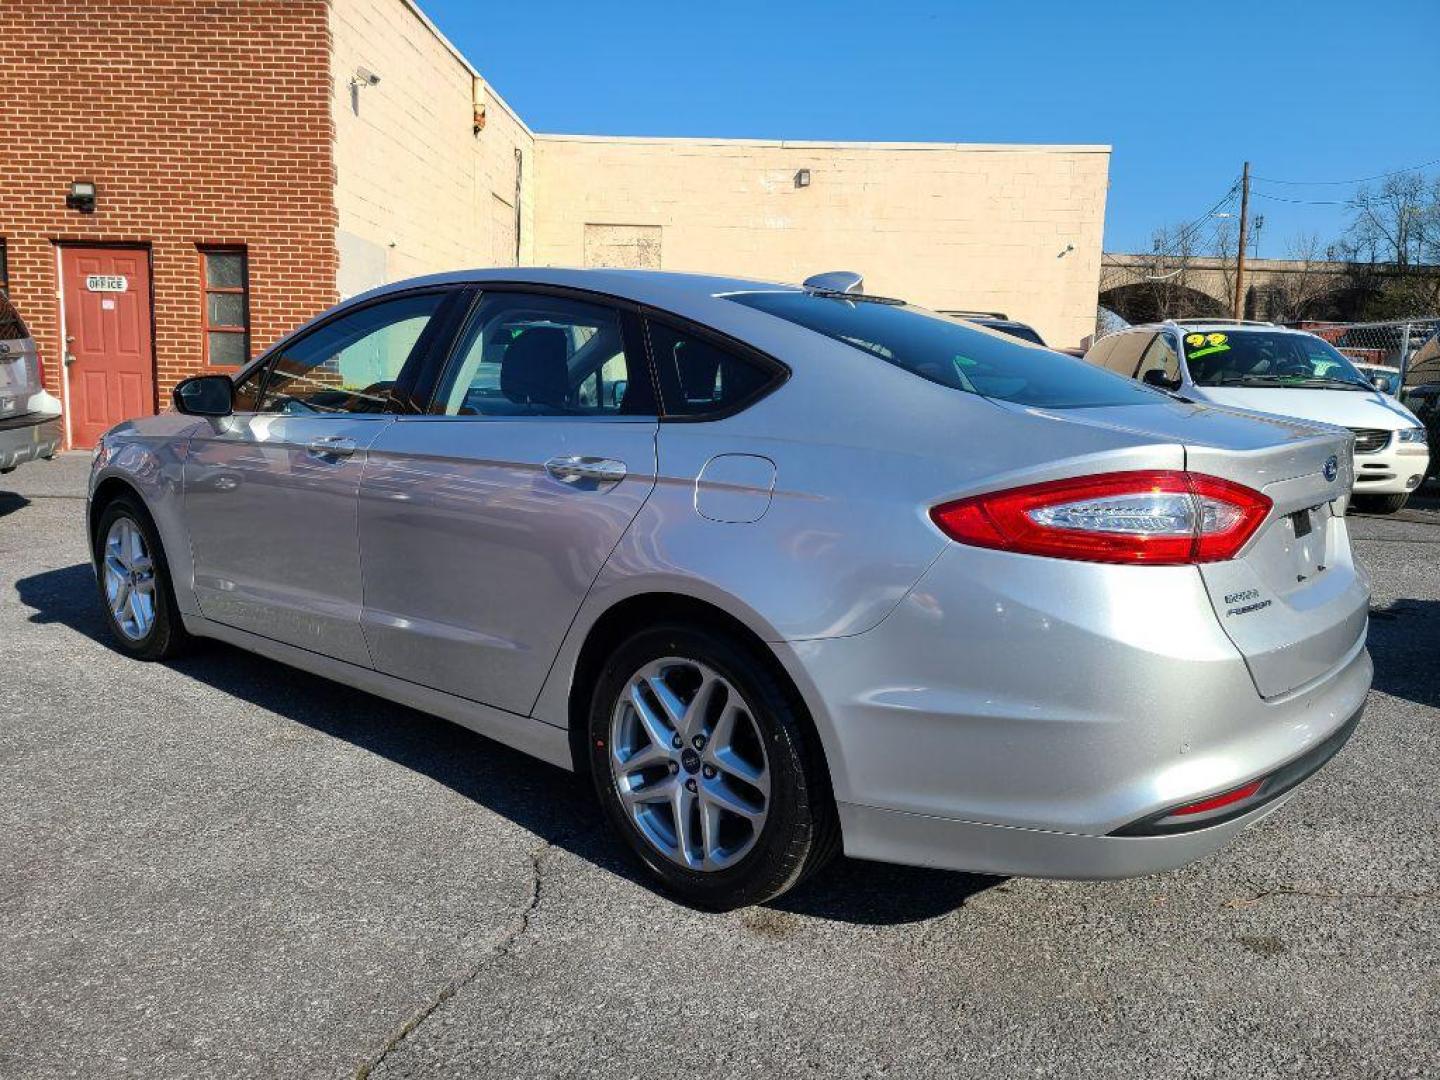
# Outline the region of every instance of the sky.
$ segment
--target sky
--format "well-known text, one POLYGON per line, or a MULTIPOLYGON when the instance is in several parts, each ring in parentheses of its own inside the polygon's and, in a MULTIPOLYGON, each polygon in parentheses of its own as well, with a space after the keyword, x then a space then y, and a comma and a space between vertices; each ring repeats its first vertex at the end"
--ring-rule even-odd
POLYGON ((726 3, 419 0, 426 13, 534 130, 547 133, 839 140, 1108 144, 1113 147, 1105 233, 1106 251, 1149 251, 1155 229, 1201 220, 1252 161, 1252 214, 1264 214, 1258 254, 1285 258, 1301 234, 1318 234, 1322 244, 1342 235, 1350 214, 1343 205, 1356 186, 1312 181, 1348 181, 1432 161, 1427 173, 1440 176, 1440 0, 1336 0, 1173 3, 1090 0, 1010 0, 1004 3, 830 3, 736 0, 726 3))

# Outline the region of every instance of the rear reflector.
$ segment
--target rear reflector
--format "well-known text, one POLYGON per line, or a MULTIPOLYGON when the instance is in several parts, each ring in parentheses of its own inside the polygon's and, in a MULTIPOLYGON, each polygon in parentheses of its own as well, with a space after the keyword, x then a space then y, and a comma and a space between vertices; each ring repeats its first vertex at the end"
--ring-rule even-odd
POLYGON ((1241 787, 1175 809, 1169 812, 1168 817, 1182 817, 1214 811, 1249 798, 1257 793, 1264 784, 1263 779, 1253 781, 1241 787))
POLYGON ((1272 501, 1260 492, 1214 477, 1180 471, 1134 471, 1070 478, 971 497, 933 507, 929 516, 946 535, 963 544, 1028 554, 1097 562, 1175 565, 1221 561, 1234 557, 1246 544, 1271 510, 1272 501))

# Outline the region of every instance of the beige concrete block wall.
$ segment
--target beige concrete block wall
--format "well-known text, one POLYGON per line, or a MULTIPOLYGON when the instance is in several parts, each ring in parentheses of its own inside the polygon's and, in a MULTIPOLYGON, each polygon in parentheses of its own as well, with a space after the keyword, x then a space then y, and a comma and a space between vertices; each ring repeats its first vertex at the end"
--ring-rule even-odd
POLYGON ((535 263, 542 265, 585 265, 587 226, 642 226, 644 230, 589 229, 591 260, 632 258, 624 243, 596 244, 596 237, 651 236, 659 226, 659 263, 666 270, 715 271, 796 282, 820 270, 849 269, 864 273, 867 291, 900 296, 931 307, 998 310, 1032 323, 1054 345, 1076 344, 1094 328, 1110 148, 1102 146, 1000 146, 953 144, 861 144, 689 139, 648 139, 537 135, 535 263), (809 169, 810 186, 796 188, 795 173, 809 169))
POLYGON ((416 7, 407 0, 331 0, 330 15, 339 265, 338 286, 343 297, 386 282, 444 269, 514 264, 516 151, 521 151, 521 264, 532 261, 535 165, 532 133, 416 7), (379 85, 353 88, 350 80, 359 66, 380 76, 379 85), (476 96, 486 107, 486 127, 477 135, 472 132, 476 96))

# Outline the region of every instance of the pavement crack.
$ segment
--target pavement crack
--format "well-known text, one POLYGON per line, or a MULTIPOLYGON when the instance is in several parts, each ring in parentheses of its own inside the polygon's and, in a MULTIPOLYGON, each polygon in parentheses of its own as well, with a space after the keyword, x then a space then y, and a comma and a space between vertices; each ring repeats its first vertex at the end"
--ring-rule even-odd
POLYGON ((453 978, 432 998, 409 1017, 375 1053, 356 1070, 355 1080, 367 1080, 383 1061, 442 1006, 473 981, 492 959, 509 957, 520 940, 528 934, 532 919, 542 900, 546 857, 551 849, 549 842, 543 842, 528 853, 530 868, 529 892, 526 901, 507 932, 471 965, 453 978))
POLYGON ((1440 892, 1380 892, 1312 890, 1283 886, 1272 889, 1256 890, 1250 896, 1233 898, 1225 906, 1236 909, 1248 907, 1267 899, 1288 896, 1319 899, 1342 899, 1421 901, 1440 899, 1440 892))

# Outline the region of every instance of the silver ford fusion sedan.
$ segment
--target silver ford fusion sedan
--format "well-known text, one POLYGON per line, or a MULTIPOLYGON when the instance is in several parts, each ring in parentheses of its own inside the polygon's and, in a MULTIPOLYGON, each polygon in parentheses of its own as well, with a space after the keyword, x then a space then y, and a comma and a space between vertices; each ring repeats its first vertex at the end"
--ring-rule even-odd
POLYGON ((612 826, 661 883, 689 902, 718 909, 756 902, 789 889, 833 854, 998 874, 1107 879, 1174 868, 1205 855, 1276 807, 1344 745, 1356 726, 1373 671, 1365 646, 1369 583, 1350 550, 1343 508, 1352 483, 1351 434, 1340 429, 1188 402, 1012 337, 858 290, 855 276, 823 275, 800 287, 670 273, 511 269, 446 274, 388 286, 326 311, 232 378, 202 375, 177 387, 174 412, 116 426, 95 451, 87 520, 102 600, 119 648, 141 659, 165 659, 197 638, 214 638, 445 717, 564 768, 588 772, 612 826))

